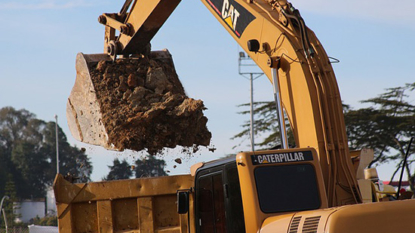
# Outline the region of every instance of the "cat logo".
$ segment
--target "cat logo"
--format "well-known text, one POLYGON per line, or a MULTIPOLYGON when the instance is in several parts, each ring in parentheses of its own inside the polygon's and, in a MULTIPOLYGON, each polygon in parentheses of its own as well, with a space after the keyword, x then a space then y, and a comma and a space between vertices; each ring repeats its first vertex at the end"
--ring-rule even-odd
POLYGON ((252 14, 234 0, 206 0, 206 1, 223 21, 234 33, 239 39, 246 28, 255 18, 252 14))
POLYGON ((239 33, 235 30, 237 23, 237 21, 240 15, 240 14, 237 9, 233 8, 235 7, 229 3, 229 0, 224 0, 222 8, 222 19, 236 32, 234 33, 239 33))

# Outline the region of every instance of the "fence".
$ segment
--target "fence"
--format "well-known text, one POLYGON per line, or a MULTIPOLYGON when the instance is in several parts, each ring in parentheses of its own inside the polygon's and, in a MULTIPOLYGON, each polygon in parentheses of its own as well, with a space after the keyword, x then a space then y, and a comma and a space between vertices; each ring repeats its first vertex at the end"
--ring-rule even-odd
MULTIPOLYGON (((16 227, 12 228, 8 228, 8 229, 7 233, 29 233, 29 229, 27 228, 19 227, 16 227)), ((0 233, 6 233, 6 229, 2 228, 0 228, 0 233)))
POLYGON ((52 227, 34 226, 32 225, 28 227, 30 228, 24 227, 18 227, 8 228, 8 231, 6 232, 6 229, 2 228, 0 228, 0 233, 53 233, 58 233, 58 228, 56 227, 52 227))

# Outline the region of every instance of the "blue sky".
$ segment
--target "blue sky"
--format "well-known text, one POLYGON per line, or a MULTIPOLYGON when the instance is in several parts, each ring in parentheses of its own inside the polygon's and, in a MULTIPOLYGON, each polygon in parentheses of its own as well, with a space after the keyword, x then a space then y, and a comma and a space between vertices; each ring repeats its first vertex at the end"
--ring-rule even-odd
MULTIPOLYGON (((144 154, 129 151, 122 153, 108 152, 98 147, 83 144, 75 141, 68 130, 65 114, 66 102, 75 79, 75 57, 78 52, 89 54, 102 52, 104 27, 97 22, 98 16, 105 12, 118 12, 124 1, 104 0, 1 0, 0 5, 0 42, 1 46, 0 65, 0 107, 12 106, 18 109, 24 108, 34 113, 41 119, 52 122, 56 113, 59 117, 59 123, 67 135, 70 143, 86 148, 94 166, 93 180, 99 180, 108 173, 107 165, 111 165, 114 157, 125 158, 130 162, 144 154)), ((343 101, 355 107, 360 107, 359 101, 380 94, 385 88, 399 86, 414 81, 412 58, 415 50, 415 17, 413 13, 415 2, 408 0, 393 3, 383 0, 350 1, 330 0, 298 0, 291 3, 300 10, 307 24, 317 35, 329 55, 342 61, 334 66, 343 101)), ((168 151, 164 157, 172 174, 185 173, 189 171, 189 166, 196 162, 212 160, 237 151, 250 149, 247 141, 235 150, 231 148, 239 142, 230 140, 233 135, 240 131, 240 126, 248 116, 238 115, 238 104, 249 102, 249 82, 238 75, 238 46, 200 1, 183 0, 152 42, 153 50, 168 48, 173 56, 177 71, 189 96, 204 101, 208 109, 205 113, 209 119, 208 126, 213 134, 213 144, 218 148, 214 154, 203 150, 191 158, 186 155, 182 165, 174 164, 174 159, 182 155, 177 151, 168 151)), ((255 100, 272 100, 272 88, 267 79, 263 77, 255 81, 255 100)), ((384 165, 380 170, 381 178, 388 180, 391 165, 384 165)))

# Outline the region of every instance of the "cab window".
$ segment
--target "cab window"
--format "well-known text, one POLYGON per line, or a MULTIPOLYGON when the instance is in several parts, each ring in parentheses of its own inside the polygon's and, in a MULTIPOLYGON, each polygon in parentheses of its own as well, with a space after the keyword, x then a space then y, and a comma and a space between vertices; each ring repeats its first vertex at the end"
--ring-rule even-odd
POLYGON ((295 165, 271 166, 257 167, 254 172, 256 182, 259 201, 261 210, 265 213, 269 213, 295 211, 315 209, 319 208, 321 204, 315 170, 311 164, 297 164, 295 165))

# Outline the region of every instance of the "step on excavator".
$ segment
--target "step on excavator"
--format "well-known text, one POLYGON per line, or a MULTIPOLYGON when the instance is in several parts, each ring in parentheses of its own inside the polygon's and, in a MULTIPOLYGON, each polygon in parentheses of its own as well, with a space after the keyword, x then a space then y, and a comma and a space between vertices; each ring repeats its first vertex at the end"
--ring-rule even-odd
MULTIPOLYGON (((306 25, 299 11, 290 3, 285 0, 200 0, 265 74, 273 85, 278 118, 280 123, 281 149, 273 150, 242 152, 233 157, 205 163, 199 163, 192 166, 190 175, 150 178, 79 184, 72 184, 59 175, 55 179, 55 193, 58 206, 59 232, 213 232, 310 233, 315 232, 338 233, 381 232, 414 232, 413 223, 415 219, 415 200, 406 194, 408 199, 398 198, 395 190, 381 183, 375 169, 365 169, 373 158, 373 150, 349 151, 340 95, 330 59, 314 33, 306 25), (284 114, 288 119, 295 138, 295 148, 289 148, 284 121, 284 114)), ((100 120, 100 108, 90 76, 89 66, 103 60, 132 59, 136 56, 149 56, 172 63, 171 55, 166 51, 150 52, 150 41, 180 2, 179 0, 127 0, 119 13, 100 15, 98 21, 105 26, 104 54, 79 54, 76 61, 77 78, 68 102, 68 121, 72 135, 81 141, 109 148, 106 137, 106 129, 100 120)))

